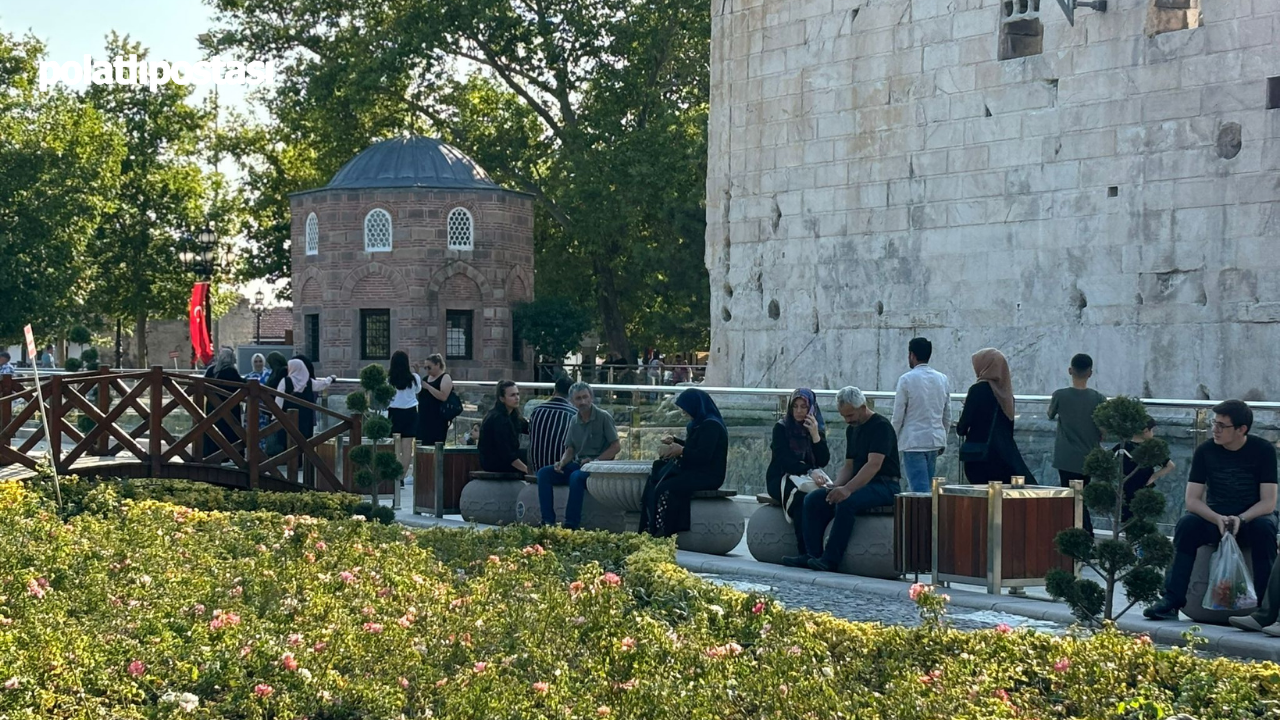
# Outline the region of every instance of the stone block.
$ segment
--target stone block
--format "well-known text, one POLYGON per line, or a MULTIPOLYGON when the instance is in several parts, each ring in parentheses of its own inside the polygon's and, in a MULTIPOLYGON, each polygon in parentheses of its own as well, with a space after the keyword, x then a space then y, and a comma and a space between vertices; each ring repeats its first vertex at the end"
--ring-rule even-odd
MULTIPOLYGON (((621 533, 627 531, 627 526, 625 513, 613 510, 601 503, 589 493, 584 493, 581 529, 590 530, 602 530, 621 533)), ((516 522, 536 527, 542 525, 537 483, 526 483, 516 499, 516 522)), ((569 490, 567 484, 553 487, 554 506, 558 522, 563 523, 565 516, 569 490)))
POLYGON ((746 524, 745 518, 732 500, 726 497, 714 498, 695 498, 691 501, 691 523, 688 531, 677 534, 677 547, 682 550, 709 554, 724 555, 731 551, 741 542, 746 524))
POLYGON ((507 525, 516 522, 516 506, 520 493, 524 486, 523 480, 518 477, 511 479, 479 479, 474 476, 463 488, 459 502, 462 517, 469 522, 493 525, 507 525))
MULTIPOLYGON (((1227 626, 1229 617, 1251 614, 1255 609, 1233 611, 1209 610, 1202 605, 1208 586, 1208 577, 1211 564, 1211 557, 1217 546, 1206 546, 1199 549, 1192 573, 1192 578, 1187 591, 1187 603, 1181 612, 1194 622, 1227 626)), ((1241 550, 1245 558, 1245 563, 1252 576, 1252 554, 1249 547, 1242 545, 1241 550)), ((1254 588, 1260 599, 1262 592, 1254 588)))

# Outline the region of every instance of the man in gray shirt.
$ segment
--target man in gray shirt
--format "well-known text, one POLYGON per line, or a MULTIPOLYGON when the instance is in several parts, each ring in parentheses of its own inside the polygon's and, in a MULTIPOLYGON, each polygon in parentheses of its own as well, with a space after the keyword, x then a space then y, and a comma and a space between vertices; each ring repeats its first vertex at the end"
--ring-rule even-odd
MULTIPOLYGON (((1094 449, 1099 447, 1102 435, 1092 418, 1093 411, 1106 400, 1105 396, 1087 386, 1093 370, 1093 360, 1089 355, 1081 353, 1072 358, 1069 373, 1072 379, 1072 387, 1059 389, 1052 394, 1048 410, 1049 419, 1058 421, 1053 466, 1058 470, 1062 486, 1067 487, 1072 480, 1081 479, 1086 486, 1090 480, 1084 473, 1085 458, 1094 449)), ((1090 515, 1086 507, 1084 512, 1083 527, 1088 533, 1093 531, 1090 515)))
POLYGON ((581 523, 582 508, 589 474, 582 471, 581 466, 593 460, 613 460, 621 449, 612 415, 595 405, 593 391, 587 383, 577 382, 569 389, 569 398, 578 411, 571 421, 565 440, 564 452, 559 461, 538 471, 537 476, 542 524, 548 526, 556 524, 553 486, 569 484, 569 494, 565 512, 564 527, 577 530, 581 523))

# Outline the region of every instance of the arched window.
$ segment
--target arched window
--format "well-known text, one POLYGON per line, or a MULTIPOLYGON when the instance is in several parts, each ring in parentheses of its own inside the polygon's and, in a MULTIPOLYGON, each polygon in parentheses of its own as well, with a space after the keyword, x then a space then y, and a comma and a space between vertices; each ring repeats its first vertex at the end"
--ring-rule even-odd
POLYGON ((452 209, 447 217, 448 239, 448 248, 452 250, 472 250, 474 246, 474 225, 472 216, 469 211, 461 207, 452 209))
POLYGON ((306 220, 305 229, 305 255, 318 255, 318 220, 315 213, 311 213, 306 220))
POLYGON ((376 207, 367 214, 364 223, 364 248, 366 252, 383 252, 392 250, 392 222, 391 215, 385 210, 376 207))

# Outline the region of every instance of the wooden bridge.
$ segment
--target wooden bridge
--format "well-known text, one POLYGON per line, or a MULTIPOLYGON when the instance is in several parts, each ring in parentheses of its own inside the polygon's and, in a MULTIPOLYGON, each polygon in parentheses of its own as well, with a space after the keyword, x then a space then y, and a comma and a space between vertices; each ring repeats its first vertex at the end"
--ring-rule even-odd
POLYGON ((288 397, 294 405, 313 409, 318 420, 327 415, 328 427, 308 439, 299 428, 296 409, 279 411, 287 395, 253 380, 237 383, 168 371, 159 366, 137 371, 113 371, 105 365, 95 371, 48 376, 40 380, 47 412, 40 415, 34 379, 0 375, 0 479, 31 477, 46 453, 34 451, 46 437, 44 426, 22 439, 19 432, 30 420, 48 424, 48 450, 59 473, 85 476, 186 479, 233 487, 278 490, 344 491, 343 448, 361 444, 361 419, 341 415, 321 406, 288 397), (285 437, 282 450, 268 457, 262 441, 282 431, 285 437), (259 428, 262 413, 270 414, 270 422, 259 428), (171 428, 191 424, 185 432, 166 428, 167 417, 171 428))

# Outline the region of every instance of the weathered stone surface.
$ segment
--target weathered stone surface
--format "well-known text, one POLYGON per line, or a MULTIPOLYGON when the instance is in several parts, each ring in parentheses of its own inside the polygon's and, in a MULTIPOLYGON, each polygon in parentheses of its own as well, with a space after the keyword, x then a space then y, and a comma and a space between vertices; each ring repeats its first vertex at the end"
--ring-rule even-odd
POLYGON ((472 479, 463 487, 459 502, 461 515, 467 521, 481 524, 498 525, 507 525, 516 522, 516 504, 524 483, 519 480, 506 480, 472 479))
POLYGON ((1280 312, 1253 309, 1280 303, 1280 253, 1274 252, 1279 137, 1266 108, 1266 78, 1280 73, 1280 47, 1272 42, 1280 5, 1234 0, 1183 9, 1156 6, 1155 0, 1112 4, 1105 14, 1081 9, 1072 28, 1053 1, 1029 10, 1043 29, 1041 54, 999 61, 1001 25, 1029 18, 1019 9, 1008 17, 997 0, 975 0, 952 6, 932 0, 806 3, 802 20, 790 0, 714 3, 706 251, 712 289, 710 382, 717 385, 891 389, 905 367, 906 341, 919 334, 935 342, 934 365, 967 388, 971 353, 989 345, 1007 352, 1019 393, 1045 394, 1066 383, 1064 368, 1076 351, 1094 355, 1100 391, 1172 398, 1280 397, 1280 381, 1263 349, 1280 342, 1280 312))
POLYGON ((742 513, 733 501, 727 498, 704 499, 696 498, 691 501, 691 515, 690 530, 677 534, 677 545, 680 550, 720 555, 726 554, 735 548, 741 541, 746 523, 742 513))

